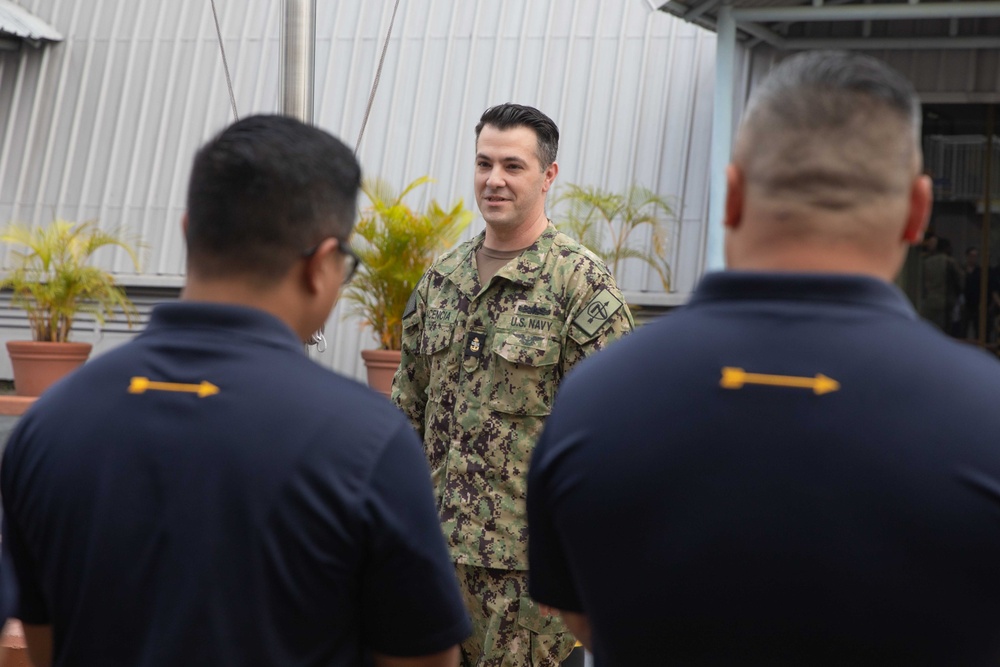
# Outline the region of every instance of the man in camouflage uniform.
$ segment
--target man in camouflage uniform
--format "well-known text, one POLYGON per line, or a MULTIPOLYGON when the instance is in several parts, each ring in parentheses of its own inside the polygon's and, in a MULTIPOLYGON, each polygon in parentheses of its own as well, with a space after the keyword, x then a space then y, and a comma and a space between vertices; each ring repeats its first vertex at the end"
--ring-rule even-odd
POLYGON ((545 213, 545 198, 557 174, 558 129, 548 117, 532 107, 506 104, 488 109, 477 126, 475 192, 486 226, 484 233, 439 258, 418 284, 405 313, 401 364, 393 383, 392 399, 406 413, 422 438, 432 471, 440 516, 474 627, 473 637, 461 647, 466 667, 534 667, 558 665, 571 651, 575 641, 556 617, 546 615, 528 598, 525 495, 529 460, 561 379, 574 364, 632 330, 632 317, 609 271, 595 255, 550 225, 545 213))

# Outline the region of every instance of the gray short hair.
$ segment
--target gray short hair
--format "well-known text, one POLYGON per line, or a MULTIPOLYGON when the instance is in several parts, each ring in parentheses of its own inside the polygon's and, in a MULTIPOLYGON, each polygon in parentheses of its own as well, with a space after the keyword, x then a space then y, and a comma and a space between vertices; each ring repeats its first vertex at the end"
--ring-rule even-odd
POLYGON ((915 162, 919 165, 920 103, 911 82, 881 61, 862 54, 832 51, 798 53, 779 64, 753 92, 744 117, 733 160, 743 167, 748 181, 770 196, 794 196, 824 208, 849 208, 876 197, 900 193, 909 181, 915 162))
POLYGON ((795 55, 780 63, 755 90, 748 105, 746 116, 751 116, 757 107, 766 104, 781 112, 787 121, 815 125, 835 123, 849 107, 852 98, 863 97, 878 101, 907 118, 919 136, 921 121, 920 101, 910 81, 883 62, 867 55, 840 51, 813 51, 795 55), (827 96, 817 99, 812 96, 825 93, 835 95, 840 104, 831 104, 827 96))

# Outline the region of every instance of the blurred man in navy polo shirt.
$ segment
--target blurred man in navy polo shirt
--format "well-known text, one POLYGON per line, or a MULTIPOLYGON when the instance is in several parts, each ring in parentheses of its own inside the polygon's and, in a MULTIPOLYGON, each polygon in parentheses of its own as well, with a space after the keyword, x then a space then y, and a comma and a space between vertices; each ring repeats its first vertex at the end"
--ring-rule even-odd
POLYGON ((926 665, 973 666, 1000 662, 1000 364, 978 349, 957 342, 920 319, 892 282, 910 245, 920 242, 931 206, 931 183, 921 170, 919 105, 911 84, 876 59, 837 52, 801 54, 781 63, 751 97, 727 172, 726 253, 729 271, 705 276, 688 305, 581 365, 564 383, 532 461, 528 490, 530 591, 539 602, 558 608, 601 665, 926 665))
POLYGON ((19 609, 34 666, 67 665, 174 667, 178 665, 444 667, 458 664, 458 645, 471 630, 437 520, 428 470, 417 436, 401 413, 373 392, 310 361, 301 345, 326 321, 342 286, 357 266, 347 242, 355 219, 361 170, 349 148, 326 132, 280 116, 253 116, 230 126, 198 151, 191 174, 185 230, 189 273, 181 302, 158 305, 146 330, 130 343, 91 362, 41 397, 13 432, 0 473, 4 502, 3 569, 16 572, 20 586, 19 609))

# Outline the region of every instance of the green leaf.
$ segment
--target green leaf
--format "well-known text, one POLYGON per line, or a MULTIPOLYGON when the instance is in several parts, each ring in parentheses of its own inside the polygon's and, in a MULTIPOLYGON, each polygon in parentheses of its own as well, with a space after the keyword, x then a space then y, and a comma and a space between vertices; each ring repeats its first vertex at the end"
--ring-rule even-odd
POLYGON ((424 175, 411 182, 398 192, 382 179, 367 179, 361 188, 371 204, 362 211, 351 238, 351 244, 363 264, 346 289, 344 299, 351 304, 349 311, 362 318, 373 330, 381 348, 397 350, 401 347, 402 319, 406 304, 418 282, 437 255, 455 244, 474 216, 459 199, 447 210, 432 199, 424 212, 415 211, 403 201, 405 197, 419 187, 432 181, 424 175))
POLYGON ((117 247, 125 251, 138 271, 137 243, 120 230, 101 230, 96 221, 74 222, 56 220, 45 226, 37 227, 11 222, 0 233, 0 241, 14 246, 15 264, 0 281, 0 288, 11 289, 13 305, 25 309, 35 341, 67 342, 74 320, 81 313, 89 313, 101 324, 121 311, 130 327, 136 314, 135 307, 109 272, 89 264, 94 254, 102 248, 117 247))
POLYGON ((642 186, 632 185, 623 194, 591 186, 567 184, 553 201, 553 209, 563 208, 556 218, 557 227, 574 238, 604 260, 612 274, 616 274, 622 261, 632 259, 645 263, 656 271, 662 282, 665 291, 670 291, 671 269, 667 260, 668 247, 667 224, 673 219, 674 213, 667 199, 642 186), (650 228, 650 247, 642 247, 634 241, 633 233, 642 228, 650 228))

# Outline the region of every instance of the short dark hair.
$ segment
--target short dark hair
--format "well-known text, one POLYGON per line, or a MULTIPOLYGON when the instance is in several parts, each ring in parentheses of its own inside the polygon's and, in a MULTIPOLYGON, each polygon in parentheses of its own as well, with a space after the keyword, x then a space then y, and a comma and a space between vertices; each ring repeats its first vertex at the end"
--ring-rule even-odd
POLYGON ((559 138, 559 132, 555 123, 547 116, 536 108, 512 103, 505 103, 488 108, 482 115, 480 120, 475 129, 476 140, 478 141, 482 128, 489 124, 501 131, 523 126, 531 128, 535 132, 537 139, 537 145, 536 154, 543 170, 547 169, 557 158, 559 138))
POLYGON ((289 117, 273 115, 256 115, 235 122, 203 146, 196 155, 190 178, 187 202, 187 227, 188 268, 203 277, 245 276, 260 284, 269 284, 284 275, 301 254, 324 238, 332 236, 345 240, 351 232, 357 212, 357 197, 361 181, 361 169, 350 148, 329 133, 289 117))

